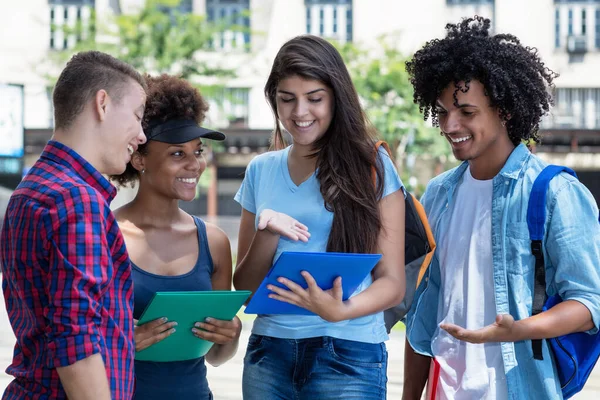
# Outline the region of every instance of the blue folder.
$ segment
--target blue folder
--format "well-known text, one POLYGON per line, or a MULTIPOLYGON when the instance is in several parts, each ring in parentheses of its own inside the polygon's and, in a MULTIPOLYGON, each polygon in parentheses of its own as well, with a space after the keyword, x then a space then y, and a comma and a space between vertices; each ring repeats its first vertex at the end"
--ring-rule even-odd
POLYGON ((283 252, 269 271, 252 297, 244 312, 248 314, 279 314, 316 315, 310 311, 297 306, 269 298, 268 294, 274 293, 266 288, 270 284, 285 288, 285 286, 276 281, 280 277, 284 277, 306 288, 306 282, 300 273, 305 270, 311 274, 321 289, 325 290, 332 289, 334 281, 338 276, 342 277, 343 300, 348 299, 372 270, 381 258, 380 254, 334 253, 296 252, 283 252))

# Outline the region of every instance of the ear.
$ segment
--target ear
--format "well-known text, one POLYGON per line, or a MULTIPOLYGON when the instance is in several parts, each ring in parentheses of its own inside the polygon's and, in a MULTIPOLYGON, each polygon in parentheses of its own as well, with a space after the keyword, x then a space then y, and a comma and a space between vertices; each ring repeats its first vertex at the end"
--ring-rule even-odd
POLYGON ((502 115, 500 108, 497 108, 497 114, 500 119, 505 122, 507 122, 513 117, 509 114, 505 114, 507 115, 503 116, 502 115))
POLYGON ((96 93, 94 100, 94 109, 97 114, 100 121, 104 121, 106 117, 107 110, 107 106, 110 101, 108 94, 103 88, 96 93))
POLYGON ((145 168, 145 159, 142 154, 137 151, 132 154, 131 159, 131 165, 139 172, 143 171, 145 168))

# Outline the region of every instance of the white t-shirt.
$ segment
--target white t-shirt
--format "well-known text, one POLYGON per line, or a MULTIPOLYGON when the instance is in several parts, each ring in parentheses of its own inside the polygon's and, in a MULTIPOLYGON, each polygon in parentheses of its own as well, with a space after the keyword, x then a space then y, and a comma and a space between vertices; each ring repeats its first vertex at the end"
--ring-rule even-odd
MULTIPOLYGON (((491 224, 493 180, 477 180, 473 178, 468 167, 456 192, 453 207, 447 211, 450 215, 447 235, 441 239, 439 254, 441 277, 440 303, 438 309, 438 323, 452 323, 468 329, 478 329, 494 323, 496 315, 492 254, 491 224)), ((441 368, 436 399, 493 399, 497 400, 506 399, 508 395, 500 343, 472 344, 458 340, 438 327, 432 341, 432 351, 441 368)))

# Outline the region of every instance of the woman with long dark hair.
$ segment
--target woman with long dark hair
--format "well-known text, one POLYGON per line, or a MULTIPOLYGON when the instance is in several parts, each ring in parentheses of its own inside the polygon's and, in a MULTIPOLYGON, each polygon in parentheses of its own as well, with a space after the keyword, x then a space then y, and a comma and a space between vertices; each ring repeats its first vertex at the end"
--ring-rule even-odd
POLYGON ((387 352, 383 341, 388 340, 382 311, 401 302, 404 295, 404 195, 401 182, 391 159, 384 151, 375 152, 376 135, 361 108, 358 96, 339 52, 328 42, 318 37, 307 35, 294 38, 283 45, 276 57, 265 88, 265 94, 275 117, 275 129, 271 151, 255 158, 247 168, 245 178, 236 198, 243 208, 239 235, 238 260, 233 282, 237 289, 255 290, 282 251, 376 253, 383 255, 373 272, 347 301, 342 300, 341 279, 337 278, 332 289, 325 291, 320 289, 309 274, 303 273, 308 285, 306 290, 286 280, 281 281, 289 290, 270 287, 276 299, 308 309, 317 315, 259 315, 255 320, 244 363, 243 386, 244 399, 384 399, 386 395, 387 352), (281 128, 291 134, 291 145, 287 146, 281 128), (376 186, 371 178, 376 170, 376 186))

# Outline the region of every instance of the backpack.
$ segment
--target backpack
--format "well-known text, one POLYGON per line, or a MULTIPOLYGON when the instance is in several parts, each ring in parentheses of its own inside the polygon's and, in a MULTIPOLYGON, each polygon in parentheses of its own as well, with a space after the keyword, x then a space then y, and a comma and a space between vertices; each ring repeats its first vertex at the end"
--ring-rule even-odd
MULTIPOLYGON (((423 207, 417 199, 411 194, 407 192, 405 199, 405 270, 406 288, 405 295, 402 302, 396 306, 384 311, 384 318, 387 331, 389 333, 394 325, 403 318, 409 311, 413 301, 414 295, 431 262, 436 245, 434 238, 423 207)), ((386 150, 389 156, 393 159, 392 154, 386 142, 378 141, 375 147, 376 156, 381 146, 386 150)), ((372 172, 373 178, 373 184, 376 185, 377 180, 376 171, 374 168, 372 172)))
MULTIPOLYGON (((592 335, 582 332, 578 332, 547 340, 555 362, 561 386, 563 397, 567 399, 582 390, 594 366, 600 355, 600 332, 592 335)), ((555 176, 564 171, 577 178, 576 173, 572 170, 566 167, 554 165, 548 165, 539 175, 534 182, 528 203, 527 218, 532 252, 535 258, 535 275, 532 314, 536 315, 551 308, 562 301, 558 294, 548 298, 546 292, 545 267, 542 245, 546 212, 546 193, 551 179, 555 176)), ((532 340, 534 358, 538 360, 543 359, 541 340, 532 340)))

